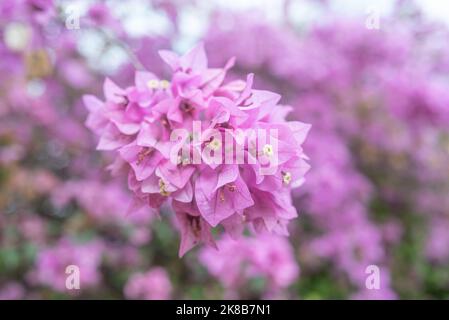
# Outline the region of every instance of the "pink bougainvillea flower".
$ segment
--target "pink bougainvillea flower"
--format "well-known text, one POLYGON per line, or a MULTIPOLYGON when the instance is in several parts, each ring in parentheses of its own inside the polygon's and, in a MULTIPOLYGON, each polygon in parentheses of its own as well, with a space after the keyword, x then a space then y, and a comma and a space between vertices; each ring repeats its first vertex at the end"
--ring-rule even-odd
POLYGON ((225 289, 227 298, 235 298, 235 294, 243 287, 247 285, 248 281, 255 278, 261 278, 265 280, 265 290, 266 298, 280 298, 283 290, 292 284, 297 280, 299 273, 299 268, 295 260, 293 248, 285 238, 265 233, 256 239, 248 237, 242 237, 239 242, 225 236, 216 243, 220 251, 205 248, 200 251, 199 258, 200 261, 210 273, 217 277, 225 289))
POLYGON ((101 262, 103 250, 103 243, 95 241, 80 244, 75 242, 68 238, 62 238, 55 246, 46 248, 40 251, 37 258, 35 269, 31 271, 29 276, 31 281, 50 287, 56 291, 63 292, 67 291, 66 282, 67 274, 65 273, 67 266, 74 265, 78 266, 79 270, 82 275, 80 278, 80 287, 94 287, 101 281, 101 276, 99 269, 101 262))
POLYGON ((169 277, 166 271, 161 267, 155 267, 144 273, 137 273, 131 276, 125 286, 124 291, 126 298, 131 299, 161 300, 165 300, 170 298, 172 290, 172 285, 169 277))
POLYGON ((85 96, 84 101, 90 113, 86 123, 89 128, 100 137, 97 149, 115 151, 117 159, 112 166, 114 172, 119 172, 121 167, 128 171, 128 185, 135 195, 137 204, 145 203, 154 208, 159 208, 165 201, 171 204, 181 237, 180 256, 200 242, 215 246, 211 230, 220 225, 235 238, 247 227, 250 231, 275 233, 287 235, 287 223, 298 215, 291 202, 291 189, 300 186, 309 167, 301 146, 311 126, 300 122, 289 122, 285 120, 289 107, 278 105, 281 96, 273 92, 253 89, 253 74, 248 75, 246 81, 238 80, 226 83, 225 76, 234 63, 233 57, 221 68, 209 68, 204 46, 200 44, 181 57, 170 51, 161 51, 160 56, 170 67, 173 73, 170 82, 147 72, 136 72, 134 85, 127 88, 120 88, 107 78, 104 85, 104 103, 93 96, 85 96))

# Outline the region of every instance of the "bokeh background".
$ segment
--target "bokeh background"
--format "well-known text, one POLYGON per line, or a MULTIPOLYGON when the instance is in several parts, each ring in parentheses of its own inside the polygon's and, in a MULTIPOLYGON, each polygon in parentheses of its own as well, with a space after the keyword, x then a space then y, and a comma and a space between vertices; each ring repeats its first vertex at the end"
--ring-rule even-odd
POLYGON ((0 299, 212 299, 216 298, 339 299, 449 299, 449 181, 449 6, 443 1, 313 1, 299 0, 233 1, 165 0, 99 1, 16 0, 0 2, 0 299), (312 168, 306 176, 306 182, 293 196, 300 215, 290 226, 290 238, 267 236, 234 241, 227 238, 219 239, 219 251, 205 247, 196 248, 181 259, 177 256, 179 239, 168 208, 161 209, 161 220, 148 209, 126 216, 131 197, 124 180, 113 176, 106 169, 112 158, 95 150, 96 140, 84 125, 87 114, 81 98, 83 94, 101 95, 101 86, 106 75, 122 86, 131 85, 135 68, 141 66, 163 77, 168 71, 156 53, 163 48, 183 52, 199 41, 204 41, 211 66, 220 66, 233 55, 238 60, 229 77, 243 77, 250 72, 256 73, 256 86, 282 93, 282 103, 294 107, 289 117, 313 124, 305 146, 312 168), (69 265, 80 266, 80 290, 67 290, 65 268, 69 265), (366 287, 367 267, 374 265, 380 269, 380 288, 374 291, 366 287))

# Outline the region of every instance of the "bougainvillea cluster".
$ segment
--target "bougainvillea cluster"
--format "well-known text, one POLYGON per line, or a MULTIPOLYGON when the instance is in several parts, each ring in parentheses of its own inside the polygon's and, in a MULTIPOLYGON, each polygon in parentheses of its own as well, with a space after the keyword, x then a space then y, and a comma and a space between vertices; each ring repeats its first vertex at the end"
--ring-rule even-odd
MULTIPOLYGON (((79 13, 67 7, 68 1, 44 0, 0 1, 0 299, 123 298, 135 299, 286 298, 292 299, 347 298, 359 299, 430 298, 448 299, 449 234, 448 117, 449 28, 431 20, 408 1, 398 1, 390 16, 382 16, 380 29, 365 29, 364 17, 344 17, 334 12, 330 1, 309 2, 322 16, 311 23, 295 16, 299 1, 285 1, 282 21, 274 22, 255 10, 244 13, 215 9, 198 1, 82 1, 79 13), (228 132, 251 129, 278 129, 281 145, 269 136, 251 158, 266 162, 266 157, 280 151, 275 173, 264 175, 257 163, 210 165, 228 132), (131 13, 134 2, 139 2, 137 15, 148 13, 153 27, 137 34, 129 27, 138 20, 131 13), (367 266, 379 267, 380 290, 371 290, 366 287, 367 266), (80 290, 67 289, 67 266, 80 267, 80 290), (200 247, 178 258, 199 240, 211 244, 214 238, 216 245, 200 247), (200 41, 207 49, 207 59, 201 45, 181 57, 166 50, 182 53, 200 41), (295 138, 298 119, 314 126, 303 142, 308 126, 299 124, 301 134, 295 138), (188 19, 192 13, 205 28, 200 36, 197 24, 188 19), (195 128, 207 137, 196 141, 195 128), (170 141, 171 133, 182 140, 170 141)), ((252 134, 244 141, 236 133, 231 140, 251 154, 252 134)))
POLYGON ((221 224, 232 236, 241 233, 245 224, 257 232, 271 232, 288 235, 287 223, 298 215, 291 202, 290 189, 302 184, 308 165, 301 146, 305 139, 310 126, 300 122, 285 122, 285 116, 290 109, 277 104, 281 97, 273 92, 253 89, 253 74, 248 75, 247 80, 224 81, 227 70, 233 65, 234 59, 229 60, 223 68, 208 68, 204 46, 200 44, 181 57, 170 51, 160 51, 161 58, 171 67, 173 74, 170 81, 160 79, 148 72, 137 72, 134 85, 123 90, 107 78, 104 85, 104 103, 91 95, 83 98, 90 113, 86 124, 101 137, 96 149, 117 151, 117 158, 111 167, 112 171, 128 170, 128 186, 136 195, 136 205, 148 205, 157 209, 167 200, 171 201, 171 205, 176 215, 182 239, 179 252, 181 256, 200 241, 215 246, 210 229, 221 224))

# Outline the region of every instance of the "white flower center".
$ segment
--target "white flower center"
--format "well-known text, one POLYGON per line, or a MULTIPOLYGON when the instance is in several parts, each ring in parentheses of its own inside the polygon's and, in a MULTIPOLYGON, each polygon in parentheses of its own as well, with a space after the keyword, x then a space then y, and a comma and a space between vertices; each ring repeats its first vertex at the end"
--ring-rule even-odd
POLYGON ((147 83, 147 86, 151 89, 157 89, 159 86, 159 81, 155 79, 151 79, 153 80, 149 80, 147 83))
POLYGON ((212 150, 216 151, 220 149, 221 145, 221 141, 218 139, 214 138, 211 142, 210 141, 208 145, 212 150))
POLYGON ((17 51, 23 51, 27 46, 31 39, 32 31, 29 26, 18 22, 13 22, 8 24, 5 28, 4 33, 4 40, 5 44, 10 50, 17 51))
POLYGON ((269 156, 269 157, 273 155, 273 146, 269 144, 266 144, 263 148, 263 153, 265 156, 269 156))
POLYGON ((159 179, 159 186, 160 194, 163 196, 169 196, 170 194, 171 193, 166 190, 166 186, 165 182, 161 179, 159 179))
POLYGON ((292 180, 292 176, 290 172, 282 172, 283 180, 283 181, 286 185, 290 184, 291 180, 292 180))

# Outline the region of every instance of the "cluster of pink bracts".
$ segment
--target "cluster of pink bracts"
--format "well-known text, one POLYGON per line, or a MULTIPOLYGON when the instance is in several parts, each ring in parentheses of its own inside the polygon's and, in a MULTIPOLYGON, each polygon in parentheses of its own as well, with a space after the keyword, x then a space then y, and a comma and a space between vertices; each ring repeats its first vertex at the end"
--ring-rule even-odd
POLYGON ((116 151, 117 157, 111 167, 114 172, 124 168, 128 171, 128 185, 136 196, 136 204, 158 208, 168 199, 176 215, 181 234, 180 256, 200 242, 215 246, 210 229, 221 224, 230 236, 238 236, 246 226, 255 233, 268 232, 287 235, 287 222, 297 216, 296 210, 291 201, 291 188, 300 186, 309 167, 301 146, 311 126, 300 122, 286 122, 285 117, 291 108, 279 105, 280 96, 274 92, 252 89, 253 75, 249 75, 246 81, 238 80, 224 83, 226 72, 235 63, 232 58, 224 68, 208 68, 206 54, 202 43, 181 57, 170 51, 161 51, 160 56, 171 67, 173 74, 171 81, 163 80, 148 72, 136 72, 135 85, 123 90, 108 79, 104 85, 105 103, 90 95, 83 98, 90 113, 86 124, 100 137, 97 149, 116 151), (173 139, 173 132, 188 132, 173 139), (198 125, 201 132, 210 133, 197 135, 194 131, 198 125), (243 151, 243 157, 239 162, 237 150, 243 151), (229 149, 229 136, 232 140, 229 149))

